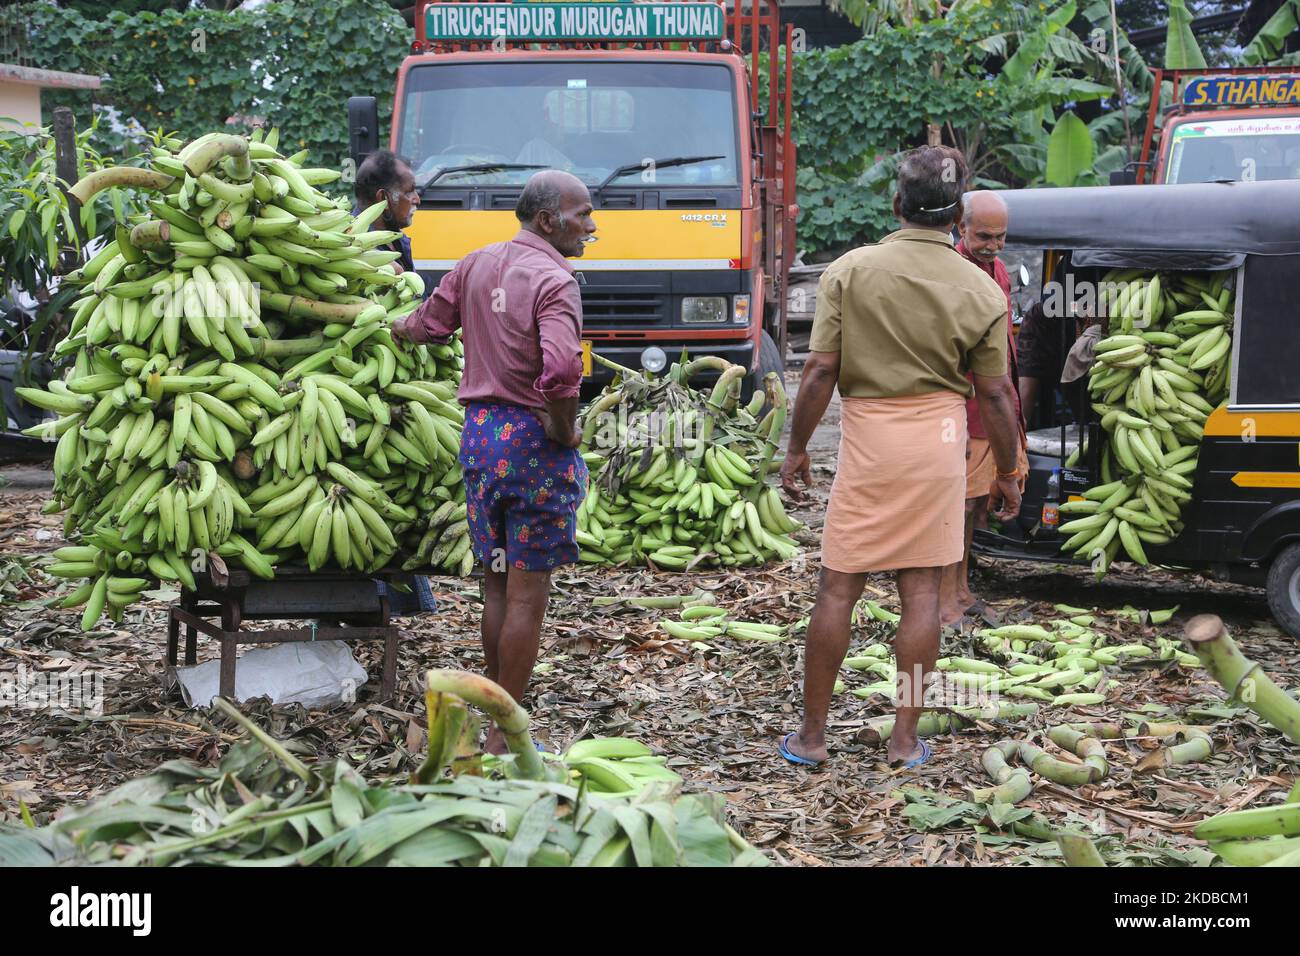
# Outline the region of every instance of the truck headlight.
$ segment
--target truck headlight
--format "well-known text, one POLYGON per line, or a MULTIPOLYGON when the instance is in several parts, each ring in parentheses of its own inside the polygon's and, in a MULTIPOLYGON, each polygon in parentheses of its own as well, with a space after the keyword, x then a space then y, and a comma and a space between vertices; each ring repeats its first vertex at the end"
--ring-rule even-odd
POLYGON ((663 349, 656 346, 649 346, 641 352, 640 359, 643 369, 654 374, 661 372, 667 365, 667 356, 663 349))
POLYGON ((728 321, 728 308, 726 296, 711 296, 709 297, 684 297, 682 301, 682 322, 687 323, 722 323, 728 321))

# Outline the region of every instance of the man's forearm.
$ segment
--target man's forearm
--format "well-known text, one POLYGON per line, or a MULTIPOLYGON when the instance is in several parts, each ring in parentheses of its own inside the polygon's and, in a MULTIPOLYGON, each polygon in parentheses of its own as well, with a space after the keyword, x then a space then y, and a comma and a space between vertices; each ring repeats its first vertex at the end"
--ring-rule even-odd
POLYGON ((828 369, 808 366, 802 376, 795 403, 791 426, 790 449, 797 452, 803 452, 814 431, 824 415, 836 386, 837 376, 828 369))
POLYGON ((980 419, 984 423, 999 474, 1010 474, 1016 470, 1020 428, 1016 418, 1015 403, 1012 396, 1009 378, 1004 386, 980 397, 979 404, 980 419))

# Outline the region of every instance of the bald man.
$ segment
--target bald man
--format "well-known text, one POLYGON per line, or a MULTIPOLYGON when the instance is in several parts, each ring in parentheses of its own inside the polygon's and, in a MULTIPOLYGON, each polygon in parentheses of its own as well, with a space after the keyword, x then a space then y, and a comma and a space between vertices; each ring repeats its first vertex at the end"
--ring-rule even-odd
MULTIPOLYGON (((974 528, 985 525, 990 505, 990 491, 996 489, 998 474, 977 401, 971 398, 967 403, 968 439, 964 550, 961 561, 944 569, 941 581, 940 598, 941 621, 944 625, 958 623, 964 616, 983 615, 988 608, 969 589, 969 557, 974 528)), ((996 281, 1006 296, 1008 305, 1008 374, 1016 401, 1016 424, 1021 429, 1016 471, 1009 477, 1015 477, 1022 491, 1028 470, 1021 410, 1017 391, 1016 352, 1010 317, 1010 278, 998 255, 1004 245, 1008 227, 1008 209, 1003 199, 994 192, 975 191, 964 194, 958 227, 962 238, 956 247, 957 251, 996 281)), ((1000 499, 993 504, 1000 509, 1000 499)))
MULTIPOLYGON (((585 239, 596 230, 588 189, 578 178, 560 171, 542 171, 528 179, 514 210, 521 226, 513 239, 476 250, 457 263, 421 307, 393 327, 394 337, 414 342, 443 341, 462 328, 466 363, 457 399, 466 407, 460 454, 473 550, 484 569, 484 606, 481 629, 487 676, 521 702, 535 665, 553 568, 578 561, 576 510, 586 493, 587 471, 578 449, 582 437, 576 415, 582 374, 581 345, 582 306, 573 265, 566 259, 583 255, 585 239)), ((499 754, 506 748, 499 729, 493 729, 485 748, 499 754)))

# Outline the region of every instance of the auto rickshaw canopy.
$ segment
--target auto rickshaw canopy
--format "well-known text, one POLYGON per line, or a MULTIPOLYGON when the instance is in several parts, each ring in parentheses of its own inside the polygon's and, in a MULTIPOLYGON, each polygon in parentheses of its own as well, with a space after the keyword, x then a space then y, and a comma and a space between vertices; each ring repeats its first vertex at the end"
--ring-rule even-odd
POLYGON ((1062 250, 1092 250, 1281 256, 1300 255, 1300 180, 1029 189, 998 191, 1009 207, 1008 243, 1062 250))

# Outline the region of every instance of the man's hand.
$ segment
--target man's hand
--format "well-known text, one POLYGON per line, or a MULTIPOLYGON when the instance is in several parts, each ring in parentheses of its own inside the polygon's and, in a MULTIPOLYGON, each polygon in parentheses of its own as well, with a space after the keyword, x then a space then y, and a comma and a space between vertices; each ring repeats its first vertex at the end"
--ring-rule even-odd
POLYGON ((796 485, 796 477, 802 481, 805 487, 811 487, 813 481, 810 468, 810 459, 806 451, 795 451, 787 449, 780 471, 780 477, 783 490, 792 500, 799 502, 804 500, 806 494, 796 485))
POLYGON ((576 448, 582 443, 582 429, 579 423, 567 428, 562 425, 557 425, 557 419, 544 409, 534 409, 534 413, 543 425, 544 431, 549 439, 564 447, 576 448))
POLYGON ((407 317, 403 317, 393 322, 390 328, 390 334, 395 341, 403 343, 409 343, 410 339, 406 325, 407 317))
POLYGON ((1012 521, 1018 517, 1022 499, 1018 476, 1004 476, 998 475, 995 479, 994 488, 990 497, 990 511, 1001 521, 1012 521))

